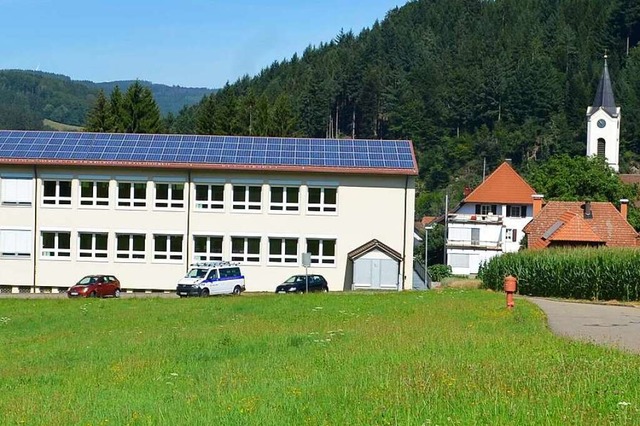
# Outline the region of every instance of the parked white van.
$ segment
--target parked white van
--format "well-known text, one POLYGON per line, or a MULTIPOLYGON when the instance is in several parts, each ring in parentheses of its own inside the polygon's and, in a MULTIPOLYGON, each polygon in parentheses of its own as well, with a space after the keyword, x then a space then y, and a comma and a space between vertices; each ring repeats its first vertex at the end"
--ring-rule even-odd
POLYGON ((178 283, 176 292, 179 297, 196 296, 205 297, 210 295, 225 294, 229 294, 240 295, 245 289, 245 281, 238 262, 199 262, 190 265, 190 270, 178 283))

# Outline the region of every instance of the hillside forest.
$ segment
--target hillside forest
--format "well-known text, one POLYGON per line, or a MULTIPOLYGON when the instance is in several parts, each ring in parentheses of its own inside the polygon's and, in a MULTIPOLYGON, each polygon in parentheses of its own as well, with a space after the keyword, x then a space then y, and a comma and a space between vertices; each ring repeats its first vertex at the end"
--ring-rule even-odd
MULTIPOLYGON (((524 176, 548 176, 540 172, 551 159, 571 168, 573 159, 586 154, 586 108, 591 105, 603 69, 605 52, 617 102, 622 111, 621 144, 621 173, 640 172, 640 3, 636 0, 415 0, 389 11, 385 19, 358 33, 343 30, 331 41, 307 48, 302 54, 276 61, 257 75, 243 77, 202 98, 197 104, 183 108, 176 114, 165 115, 160 124, 162 131, 177 133, 312 137, 412 139, 419 162, 416 215, 443 213, 444 193, 450 193, 452 206, 461 199, 464 187, 473 187, 508 157, 524 176)), ((629 191, 629 187, 607 191, 611 199, 629 191)), ((545 194, 548 199, 561 196, 575 198, 584 194, 566 194, 545 194)), ((107 115, 111 101, 108 93, 101 102, 107 115)), ((99 104, 92 100, 94 107, 89 117, 94 117, 99 104)), ((588 167, 599 167, 599 162, 588 162, 588 167)), ((88 125, 87 130, 105 131, 88 125)), ((539 181, 538 186, 555 187, 539 181)), ((596 193, 594 200, 606 196, 596 193)), ((584 187, 579 181, 574 188, 584 187)))

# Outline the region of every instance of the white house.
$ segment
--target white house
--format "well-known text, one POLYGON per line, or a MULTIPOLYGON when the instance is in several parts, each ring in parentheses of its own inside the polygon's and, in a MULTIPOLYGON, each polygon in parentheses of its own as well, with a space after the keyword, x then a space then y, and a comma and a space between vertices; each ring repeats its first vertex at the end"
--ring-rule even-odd
POLYGON ((476 274, 482 262, 502 253, 519 251, 523 228, 532 218, 535 192, 528 184, 508 163, 504 162, 476 188, 466 196, 454 212, 447 215, 447 234, 446 241, 447 263, 451 268, 453 274, 466 275, 476 274))
POLYGON ((190 263, 199 259, 240 261, 249 291, 271 291, 290 275, 304 273, 300 255, 311 252, 310 273, 325 275, 332 291, 359 288, 412 289, 414 188, 417 165, 411 141, 297 139, 218 136, 71 133, 59 132, 0 131, 0 292, 56 292, 65 289, 84 275, 102 273, 117 275, 126 291, 173 290, 190 263), (386 269, 355 274, 359 281, 354 283, 354 260, 369 257, 379 259, 386 269))

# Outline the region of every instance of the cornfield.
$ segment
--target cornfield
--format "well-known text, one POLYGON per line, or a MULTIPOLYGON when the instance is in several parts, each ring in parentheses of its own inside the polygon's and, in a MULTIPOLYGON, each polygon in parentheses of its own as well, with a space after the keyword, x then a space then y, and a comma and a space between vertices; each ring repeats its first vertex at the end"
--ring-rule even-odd
POLYGON ((517 277, 517 292, 524 295, 596 300, 614 300, 633 301, 640 300, 640 250, 629 248, 570 248, 533 251, 527 250, 495 257, 481 266, 478 276, 482 281, 483 287, 502 291, 504 277, 511 275, 517 277))

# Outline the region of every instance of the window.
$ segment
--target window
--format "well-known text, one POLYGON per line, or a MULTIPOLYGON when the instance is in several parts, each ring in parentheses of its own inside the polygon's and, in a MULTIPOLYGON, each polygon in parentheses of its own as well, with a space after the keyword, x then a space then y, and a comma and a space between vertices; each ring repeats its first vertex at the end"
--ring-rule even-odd
POLYGON ((261 186, 255 186, 237 185, 233 187, 233 210, 251 210, 255 211, 261 209, 261 186))
POLYGON ((496 215, 497 213, 497 205, 493 204, 494 205, 486 205, 476 204, 476 214, 487 215, 491 213, 492 214, 496 215))
POLYGON ((109 202, 109 181, 80 181, 80 205, 85 206, 108 206, 109 202))
POLYGON ((255 262, 260 262, 260 237, 232 237, 232 254, 231 259, 232 261, 255 262))
POLYGON ((116 237, 116 259, 145 259, 145 235, 141 234, 118 234, 116 237))
POLYGON ((156 183, 155 186, 156 193, 155 198, 155 208, 184 208, 184 183, 175 183, 171 184, 167 183, 156 183))
POLYGON ((212 185, 198 184, 195 188, 195 196, 196 198, 195 209, 224 209, 224 185, 212 185))
POLYGON ((299 187, 272 187, 270 189, 270 211, 286 211, 297 212, 299 209, 299 187))
POLYGON ((45 180, 43 183, 43 204, 52 205, 71 205, 71 181, 53 180, 45 180))
POLYGON ((452 268, 469 268, 470 262, 470 256, 467 254, 450 254, 449 257, 449 263, 452 268))
POLYGON ((527 206, 511 206, 507 205, 507 217, 527 217, 527 206))
POLYGON ((308 190, 308 212, 337 212, 337 188, 318 188, 310 187, 308 190))
POLYGON ((104 259, 108 257, 107 247, 108 247, 108 233, 79 233, 79 242, 78 257, 85 259, 104 259))
POLYGON ((223 237, 219 236, 194 236, 194 261, 223 261, 223 256, 222 251, 223 237))
POLYGON ((147 196, 147 182, 118 182, 118 192, 117 207, 127 207, 144 208, 147 204, 146 200, 147 196))
POLYGON ((159 259, 172 260, 182 260, 183 256, 183 235, 154 235, 154 259, 159 260, 159 259))
POLYGON ((335 253, 336 241, 335 239, 307 239, 307 252, 311 253, 311 263, 319 265, 336 265, 336 257, 335 253))
POLYGON ((605 158, 606 156, 606 144, 605 139, 601 138, 599 138, 597 142, 597 156, 600 157, 605 158))
POLYGON ((70 257, 71 253, 70 246, 70 232, 42 232, 41 236, 42 238, 42 257, 70 257))
POLYGON ((269 262, 274 263, 297 263, 298 259, 298 238, 269 238, 269 262))
POLYGON ((28 230, 0 230, 0 256, 7 257, 31 257, 32 237, 32 233, 28 230))
POLYGON ((505 242, 517 242, 517 229, 506 229, 505 232, 505 242))
POLYGON ((480 243, 480 229, 478 228, 471 228, 471 245, 479 245, 480 243))
POLYGON ((4 205, 22 205, 26 206, 31 205, 33 194, 33 180, 30 178, 11 178, 3 177, 1 182, 0 191, 1 203, 4 205))

